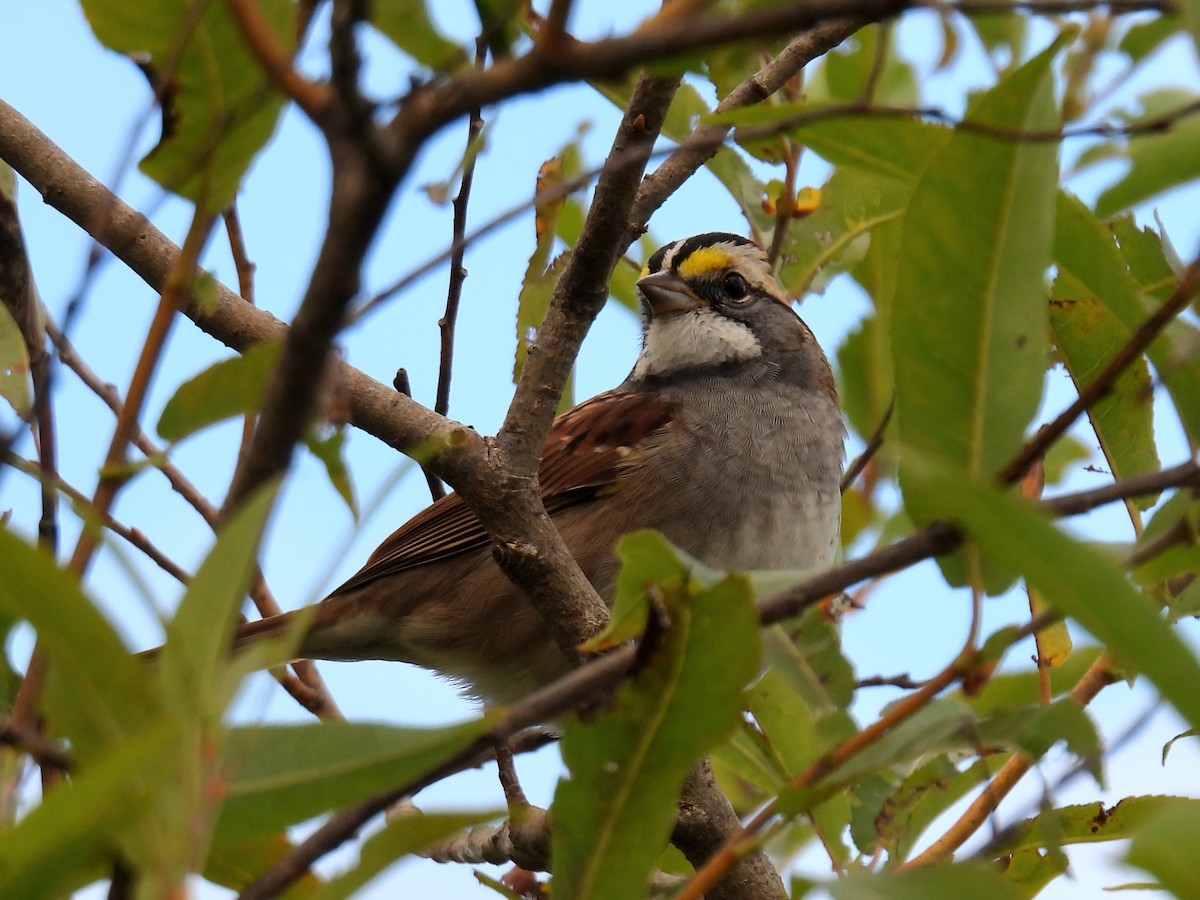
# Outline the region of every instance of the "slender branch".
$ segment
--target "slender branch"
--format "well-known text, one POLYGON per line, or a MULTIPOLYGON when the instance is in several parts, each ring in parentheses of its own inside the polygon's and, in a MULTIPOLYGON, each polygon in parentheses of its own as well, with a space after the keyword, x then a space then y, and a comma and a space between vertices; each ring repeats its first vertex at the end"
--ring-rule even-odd
POLYGON ((1173 487, 1200 487, 1200 466, 1192 459, 1178 465, 1158 471, 1141 474, 1097 488, 1053 497, 1042 501, 1041 506, 1051 514, 1062 517, 1075 516, 1111 502, 1128 498, 1151 495, 1173 487))
MULTIPOLYGON (((448 415, 453 364, 456 325, 463 287, 467 274, 464 262, 466 246, 466 231, 467 215, 478 153, 477 143, 483 126, 482 111, 477 107, 469 114, 463 169, 459 189, 452 203, 453 216, 449 282, 445 311, 438 323, 440 335, 440 359, 434 411, 443 416, 448 415)), ((481 69, 486 61, 487 49, 485 38, 481 35, 476 42, 476 66, 481 69)), ((446 493, 441 481, 427 473, 432 497, 435 501, 446 493)))
POLYGON ((42 767, 55 769, 61 772, 69 772, 73 766, 73 761, 68 753, 57 744, 47 739, 37 731, 26 727, 7 719, 0 719, 0 744, 14 747, 29 755, 42 767))
MULTIPOLYGON (((870 20, 865 17, 852 16, 819 21, 796 37, 770 62, 759 71, 741 83, 719 102, 714 112, 719 113, 759 103, 772 95, 807 64, 835 47, 870 20)), ((728 137, 732 126, 706 123, 698 127, 642 183, 629 215, 630 242, 640 235, 653 212, 707 161, 713 156, 728 137)))
MULTIPOLYGON (((179 582, 186 584, 190 579, 190 574, 155 546, 141 530, 120 523, 108 513, 96 518, 95 524, 103 527, 120 537, 147 557, 161 569, 179 582)), ((78 505, 86 521, 91 502, 89 497, 57 475, 47 481, 51 490, 59 492, 78 505)), ((0 458, 6 464, 32 478, 45 481, 47 477, 38 464, 24 459, 11 452, 0 458)))
POLYGON ((882 418, 861 454, 856 458, 848 468, 842 479, 840 487, 842 494, 852 485, 855 480, 865 469, 867 465, 883 445, 885 432, 893 414, 895 405, 894 396, 893 396, 882 418))
POLYGON ((503 471, 501 485, 507 499, 502 532, 513 536, 496 544, 496 559, 509 576, 525 589, 563 651, 573 658, 576 646, 601 629, 608 618, 608 608, 581 571, 543 509, 535 478, 542 448, 563 387, 591 323, 607 301, 609 278, 624 249, 625 217, 679 81, 645 76, 639 81, 614 141, 575 249, 558 282, 535 346, 530 349, 513 399, 495 441, 503 471))

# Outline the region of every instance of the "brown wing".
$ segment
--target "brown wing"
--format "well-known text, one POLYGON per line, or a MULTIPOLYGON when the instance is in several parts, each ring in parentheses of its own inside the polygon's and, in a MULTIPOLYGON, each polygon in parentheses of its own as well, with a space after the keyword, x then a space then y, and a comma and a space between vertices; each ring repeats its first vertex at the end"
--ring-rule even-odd
MULTIPOLYGON (((591 500, 617 482, 631 446, 663 427, 673 418, 674 406, 655 396, 614 390, 601 394, 558 416, 548 434, 539 471, 539 484, 545 506, 550 515, 591 500)), ((449 494, 417 514, 381 543, 360 571, 329 595, 344 594, 382 577, 486 547, 491 540, 479 520, 457 494, 449 494)))

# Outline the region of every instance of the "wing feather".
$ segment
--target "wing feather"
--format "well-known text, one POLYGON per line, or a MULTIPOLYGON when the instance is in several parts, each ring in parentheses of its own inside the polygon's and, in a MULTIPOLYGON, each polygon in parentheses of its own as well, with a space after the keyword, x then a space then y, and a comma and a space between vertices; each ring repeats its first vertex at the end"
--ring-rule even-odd
MULTIPOLYGON (((599 395, 558 416, 548 434, 539 471, 539 484, 546 509, 552 516, 562 510, 586 503, 616 486, 629 462, 633 447, 645 438, 667 426, 675 412, 674 405, 654 395, 617 389, 599 395)), ((486 530, 458 494, 448 494, 417 514, 381 543, 360 571, 329 595, 334 596, 350 592, 380 578, 484 548, 491 542, 486 530)))

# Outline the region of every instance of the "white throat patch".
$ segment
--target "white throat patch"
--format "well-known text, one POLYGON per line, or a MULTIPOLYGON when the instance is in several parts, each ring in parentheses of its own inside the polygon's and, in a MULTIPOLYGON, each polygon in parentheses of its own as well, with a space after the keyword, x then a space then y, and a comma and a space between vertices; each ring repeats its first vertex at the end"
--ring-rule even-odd
POLYGON ((636 378, 667 375, 686 368, 752 359, 761 355, 762 348, 758 340, 748 327, 706 308, 694 310, 651 320, 646 330, 643 349, 634 366, 632 376, 636 378))

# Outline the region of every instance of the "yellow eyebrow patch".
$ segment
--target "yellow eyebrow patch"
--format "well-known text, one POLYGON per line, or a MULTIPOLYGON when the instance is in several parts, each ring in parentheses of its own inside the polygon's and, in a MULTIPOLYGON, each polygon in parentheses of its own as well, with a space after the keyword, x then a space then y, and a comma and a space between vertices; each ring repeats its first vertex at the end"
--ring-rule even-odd
POLYGON ((698 248, 681 262, 678 268, 679 274, 686 279, 700 277, 722 271, 732 265, 733 259, 728 252, 717 247, 698 248))
POLYGON ((644 265, 641 270, 639 278, 644 278, 650 274, 650 270, 649 265, 644 265))

